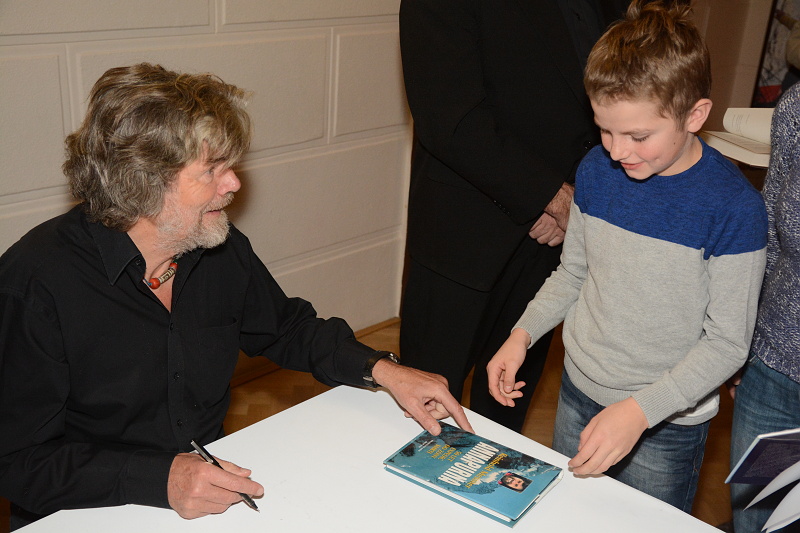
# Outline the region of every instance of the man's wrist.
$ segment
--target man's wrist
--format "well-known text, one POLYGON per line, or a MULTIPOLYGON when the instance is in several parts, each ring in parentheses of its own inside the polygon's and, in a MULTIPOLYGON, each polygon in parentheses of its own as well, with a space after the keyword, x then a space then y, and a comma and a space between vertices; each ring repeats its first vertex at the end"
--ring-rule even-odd
POLYGON ((554 217, 557 217, 566 210, 568 211, 571 203, 574 192, 574 186, 565 182, 561 186, 555 195, 545 207, 543 211, 554 217))
POLYGON ((400 358, 395 354, 388 351, 376 351, 374 355, 368 359, 365 363, 363 371, 363 381, 365 386, 372 388, 377 388, 380 384, 373 375, 376 364, 384 360, 396 364, 400 364, 400 358))

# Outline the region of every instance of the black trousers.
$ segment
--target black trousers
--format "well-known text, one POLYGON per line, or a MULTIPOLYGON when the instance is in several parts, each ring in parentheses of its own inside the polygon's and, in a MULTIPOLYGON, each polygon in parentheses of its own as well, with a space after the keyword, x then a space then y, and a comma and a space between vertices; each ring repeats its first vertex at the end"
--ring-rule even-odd
POLYGON ((10 507, 9 531, 12 532, 25 526, 29 525, 38 520, 46 516, 48 516, 29 512, 11 502, 10 507))
POLYGON ((471 409, 515 431, 521 431, 532 395, 543 369, 553 332, 544 336, 528 350, 526 360, 517 375, 517 381, 525 380, 524 395, 513 408, 502 406, 489 395, 486 365, 506 339, 527 305, 559 262, 560 247, 551 248, 526 237, 506 266, 500 278, 489 292, 479 291, 454 282, 410 259, 401 310, 400 354, 405 365, 440 374, 447 378, 452 393, 458 400, 462 397, 464 381, 474 366, 475 370, 470 396, 471 409))

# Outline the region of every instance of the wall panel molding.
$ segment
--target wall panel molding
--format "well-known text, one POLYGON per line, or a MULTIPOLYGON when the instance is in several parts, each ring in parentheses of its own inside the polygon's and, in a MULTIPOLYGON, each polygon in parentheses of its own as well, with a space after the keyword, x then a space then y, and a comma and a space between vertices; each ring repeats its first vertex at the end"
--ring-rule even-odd
POLYGON ((32 227, 74 206, 61 171, 64 137, 82 123, 90 87, 107 68, 147 61, 185 72, 209 72, 252 92, 248 107, 254 126, 253 143, 239 171, 244 185, 230 209, 232 220, 249 236, 255 249, 291 292, 309 298, 323 315, 343 316, 359 329, 398 315, 400 279, 402 273, 411 130, 402 84, 397 31, 399 0, 139 0, 135 2, 110 2, 106 0, 0 0, 0 92, 5 97, 0 112, 0 164, 13 171, 0 181, 0 254, 32 227))

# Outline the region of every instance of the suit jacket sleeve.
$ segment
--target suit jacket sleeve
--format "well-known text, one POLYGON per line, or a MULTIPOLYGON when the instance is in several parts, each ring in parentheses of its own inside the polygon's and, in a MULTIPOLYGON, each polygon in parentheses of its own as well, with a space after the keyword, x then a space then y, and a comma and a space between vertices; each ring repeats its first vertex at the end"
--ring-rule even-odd
MULTIPOLYGON (((538 216, 569 175, 555 170, 537 151, 537 146, 531 145, 503 127, 487 94, 487 79, 482 65, 481 44, 481 30, 472 2, 444 2, 440 0, 403 0, 400 11, 400 38, 407 97, 414 120, 418 141, 436 158, 494 201, 517 224, 529 222, 538 216)), ((551 101, 531 105, 553 105, 551 101)), ((530 127, 545 127, 533 123, 530 127)))

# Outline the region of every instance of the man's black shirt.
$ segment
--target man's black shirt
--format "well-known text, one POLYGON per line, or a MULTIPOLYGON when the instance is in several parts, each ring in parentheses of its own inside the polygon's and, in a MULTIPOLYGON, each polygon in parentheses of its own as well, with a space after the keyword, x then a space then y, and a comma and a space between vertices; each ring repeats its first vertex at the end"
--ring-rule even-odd
POLYGON ((29 512, 48 513, 63 509, 134 503, 167 507, 167 478, 174 454, 191 450, 191 438, 206 444, 222 436, 222 425, 230 400, 229 382, 241 350, 249 356, 266 356, 284 368, 312 372, 322 383, 362 385, 362 368, 374 351, 356 341, 350 328, 340 319, 321 320, 307 301, 286 296, 252 249, 248 239, 233 226, 225 244, 209 250, 196 250, 178 258, 170 313, 143 282, 145 261, 128 235, 87 221, 80 206, 39 226, 0 256, 0 493, 29 512))

